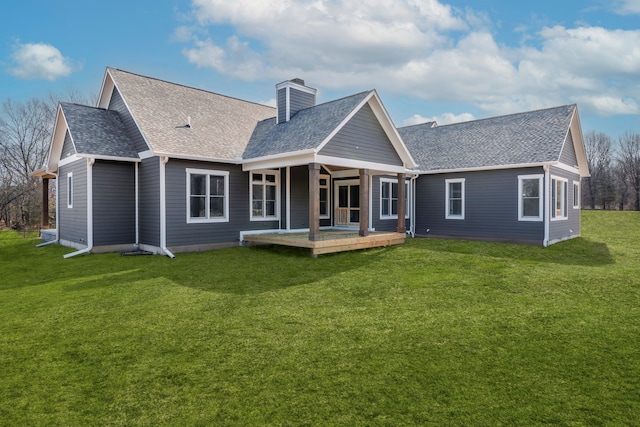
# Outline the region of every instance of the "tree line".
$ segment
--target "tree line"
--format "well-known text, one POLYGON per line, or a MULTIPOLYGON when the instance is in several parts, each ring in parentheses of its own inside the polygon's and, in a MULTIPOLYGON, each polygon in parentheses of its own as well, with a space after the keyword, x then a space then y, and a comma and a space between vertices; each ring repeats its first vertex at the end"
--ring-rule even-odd
MULTIPOLYGON (((42 209, 42 200, 41 179, 31 176, 31 173, 44 167, 51 139, 58 101, 63 100, 87 104, 88 97, 70 88, 64 95, 51 94, 42 98, 33 98, 23 102, 15 102, 8 98, 0 106, 0 228, 29 229, 37 229, 41 223, 42 209)), ((52 185, 50 197, 50 212, 55 213, 55 189, 52 185)))
POLYGON ((582 179, 582 207, 588 209, 631 210, 640 211, 640 134, 628 131, 623 134, 615 141, 608 135, 601 132, 591 131, 584 134, 584 139, 587 161, 591 176, 582 179))
MULTIPOLYGON (((24 102, 14 102, 7 98, 0 108, 0 228, 35 229, 41 224, 42 203, 41 180, 29 174, 43 167, 47 157, 59 98, 90 105, 89 97, 69 89, 65 95, 57 96, 52 94, 44 98, 34 98, 24 102)), ((587 160, 591 176, 582 179, 582 208, 593 209, 640 210, 640 133, 626 132, 615 141, 608 135, 602 132, 590 131, 584 137, 587 160)), ((55 187, 51 186, 50 213, 55 213, 55 187)), ((53 214, 51 221, 55 223, 53 214)))

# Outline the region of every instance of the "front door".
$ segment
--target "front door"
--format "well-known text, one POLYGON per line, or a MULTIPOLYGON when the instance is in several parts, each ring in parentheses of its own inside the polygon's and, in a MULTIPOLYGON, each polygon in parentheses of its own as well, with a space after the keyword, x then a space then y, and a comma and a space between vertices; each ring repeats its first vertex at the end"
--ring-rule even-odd
POLYGON ((335 225, 352 226, 357 226, 359 223, 360 209, 359 205, 360 197, 359 191, 360 189, 359 180, 349 180, 347 181, 335 181, 335 193, 333 193, 338 195, 335 199, 335 225))

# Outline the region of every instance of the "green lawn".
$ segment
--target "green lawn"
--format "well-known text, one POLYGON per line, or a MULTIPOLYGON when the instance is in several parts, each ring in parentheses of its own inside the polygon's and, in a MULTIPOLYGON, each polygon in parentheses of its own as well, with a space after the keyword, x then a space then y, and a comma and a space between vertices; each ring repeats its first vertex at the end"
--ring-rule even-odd
POLYGON ((640 212, 583 212, 583 237, 546 248, 491 243, 414 239, 401 246, 327 255, 312 259, 306 251, 287 248, 239 248, 166 257, 121 257, 116 254, 81 256, 62 260, 70 250, 55 245, 36 249, 36 241, 12 232, 0 232, 0 425, 66 425, 245 425, 640 425, 640 212))

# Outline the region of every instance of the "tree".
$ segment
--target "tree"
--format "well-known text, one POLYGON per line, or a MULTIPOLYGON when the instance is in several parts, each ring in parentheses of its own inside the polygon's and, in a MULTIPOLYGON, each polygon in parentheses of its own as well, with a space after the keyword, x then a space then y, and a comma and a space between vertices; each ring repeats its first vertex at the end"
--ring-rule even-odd
POLYGON ((619 151, 618 158, 634 197, 634 210, 640 211, 640 134, 634 133, 628 131, 619 137, 619 151))
POLYGON ((584 138, 587 161, 591 176, 584 179, 583 190, 583 197, 586 199, 584 205, 588 205, 594 210, 599 202, 601 206, 606 209, 607 203, 612 203, 611 194, 613 186, 611 170, 612 154, 612 139, 607 135, 600 132, 591 131, 586 133, 584 138))

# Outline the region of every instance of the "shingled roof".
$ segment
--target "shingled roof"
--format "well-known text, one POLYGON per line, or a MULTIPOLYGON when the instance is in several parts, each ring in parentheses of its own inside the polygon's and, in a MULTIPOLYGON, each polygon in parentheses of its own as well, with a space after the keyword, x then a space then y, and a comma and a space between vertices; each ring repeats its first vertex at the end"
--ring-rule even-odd
POLYGON ((139 75, 108 67, 108 72, 129 109, 146 140, 156 154, 198 159, 236 161, 241 157, 254 130, 256 123, 275 115, 276 110, 270 107, 156 79, 139 75), (187 127, 188 120, 191 127, 187 127))
POLYGON ((435 127, 430 123, 399 128, 398 131, 418 165, 416 169, 423 172, 473 169, 530 164, 539 164, 558 161, 576 109, 576 105, 567 105, 558 107, 435 127))
POLYGON ((134 148, 118 112, 98 108, 69 103, 60 103, 62 110, 77 153, 95 156, 132 159, 137 159, 138 155, 134 148))
POLYGON ((357 106, 361 104, 372 91, 366 91, 347 97, 321 104, 298 111, 294 117, 287 122, 276 125, 275 119, 261 122, 256 128, 243 155, 243 159, 250 159, 317 148, 344 120, 357 106))

